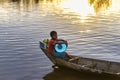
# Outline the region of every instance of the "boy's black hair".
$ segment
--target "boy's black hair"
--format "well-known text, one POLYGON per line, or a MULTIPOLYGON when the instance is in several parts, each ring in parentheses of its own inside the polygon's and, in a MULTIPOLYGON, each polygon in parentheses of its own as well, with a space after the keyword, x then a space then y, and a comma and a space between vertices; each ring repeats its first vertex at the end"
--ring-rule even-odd
POLYGON ((54 34, 57 34, 57 32, 55 31, 51 31, 50 34, 51 38, 54 34))

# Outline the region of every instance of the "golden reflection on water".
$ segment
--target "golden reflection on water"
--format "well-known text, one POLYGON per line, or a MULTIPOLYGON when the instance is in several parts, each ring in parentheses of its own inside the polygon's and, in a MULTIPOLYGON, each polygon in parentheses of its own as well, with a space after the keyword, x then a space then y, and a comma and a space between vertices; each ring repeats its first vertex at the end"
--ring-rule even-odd
POLYGON ((6 5, 7 4, 11 2, 15 2, 17 3, 19 8, 23 8, 24 10, 28 9, 33 8, 33 7, 35 4, 39 4, 39 7, 45 8, 45 10, 48 9, 46 10, 51 10, 51 13, 53 8, 53 11, 56 7, 58 9, 56 10, 60 10, 58 11, 62 10, 66 13, 67 12, 75 13, 80 15, 81 16, 95 15, 95 14, 100 12, 104 10, 104 11, 107 10, 112 9, 112 10, 116 8, 119 9, 120 9, 119 3, 120 5, 120 0, 0 0, 0 6, 6 5), (44 6, 44 7, 41 6, 45 5, 44 6))
POLYGON ((101 10, 105 10, 109 8, 110 8, 112 1, 113 0, 88 0, 89 4, 92 6, 93 6, 95 12, 97 13, 101 11, 101 10))
MULTIPOLYGON (((85 23, 88 18, 88 16, 96 16, 98 14, 102 14, 103 11, 103 14, 112 12, 117 11, 119 11, 120 9, 120 0, 0 0, 0 10, 1 14, 4 13, 2 14, 6 13, 10 13, 7 11, 9 11, 5 6, 9 4, 10 2, 14 2, 16 4, 15 8, 12 9, 18 9, 21 14, 22 12, 31 10, 31 12, 37 3, 38 9, 39 11, 43 11, 41 15, 45 16, 48 15, 61 15, 66 14, 62 17, 69 18, 73 17, 70 15, 78 15, 76 16, 80 21, 81 23, 85 23)), ((12 7, 15 4, 11 4, 12 7)), ((71 22, 73 23, 77 22, 75 21, 71 22)))

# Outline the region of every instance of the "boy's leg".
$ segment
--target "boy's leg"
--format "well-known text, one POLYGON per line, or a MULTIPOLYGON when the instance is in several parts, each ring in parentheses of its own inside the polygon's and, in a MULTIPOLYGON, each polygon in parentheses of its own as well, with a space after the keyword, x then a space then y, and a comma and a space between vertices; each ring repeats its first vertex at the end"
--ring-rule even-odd
POLYGON ((61 58, 64 58, 62 59, 66 58, 66 52, 62 53, 60 53, 61 58))
POLYGON ((54 53, 53 56, 55 57, 59 57, 61 55, 58 53, 54 53))
POLYGON ((66 53, 66 58, 71 59, 73 58, 66 53))
POLYGON ((66 53, 54 53, 53 55, 54 57, 58 57, 64 59, 66 57, 66 53))

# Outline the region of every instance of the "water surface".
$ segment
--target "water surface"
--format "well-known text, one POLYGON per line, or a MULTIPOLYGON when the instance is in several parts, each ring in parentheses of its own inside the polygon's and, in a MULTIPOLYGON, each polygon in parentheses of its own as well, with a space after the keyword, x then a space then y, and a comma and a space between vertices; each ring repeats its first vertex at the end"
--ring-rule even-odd
MULTIPOLYGON (((61 80, 103 80, 104 77, 90 76, 79 73, 73 71, 65 70, 58 69, 57 71, 52 69, 51 66, 53 65, 49 60, 39 48, 39 41, 49 37, 49 32, 53 30, 55 30, 58 32, 59 38, 63 38, 67 40, 68 40, 69 46, 67 50, 68 54, 72 54, 85 57, 106 60, 111 61, 120 62, 120 48, 119 50, 120 44, 120 9, 119 4, 120 6, 120 0, 65 0, 0 0, 0 79, 3 80, 58 80, 57 76, 61 80), (66 74, 69 73, 71 74, 66 74), (73 75, 72 77, 70 76, 73 75)), ((110 80, 111 78, 106 76, 105 75, 105 80, 109 79, 110 80)), ((116 78, 112 78, 115 79, 116 80, 116 78)))

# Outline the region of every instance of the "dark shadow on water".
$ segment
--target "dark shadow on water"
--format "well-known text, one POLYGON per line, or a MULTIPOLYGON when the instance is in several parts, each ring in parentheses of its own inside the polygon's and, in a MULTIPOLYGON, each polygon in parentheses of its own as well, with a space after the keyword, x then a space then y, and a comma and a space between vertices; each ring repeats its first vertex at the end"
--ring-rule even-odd
POLYGON ((59 69, 54 69, 53 72, 50 73, 43 77, 44 80, 120 80, 120 77, 118 76, 112 75, 102 74, 98 74, 90 73, 80 72, 73 70, 65 68, 57 68, 59 69))

